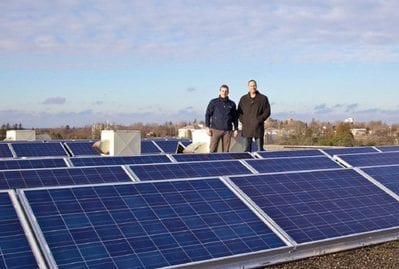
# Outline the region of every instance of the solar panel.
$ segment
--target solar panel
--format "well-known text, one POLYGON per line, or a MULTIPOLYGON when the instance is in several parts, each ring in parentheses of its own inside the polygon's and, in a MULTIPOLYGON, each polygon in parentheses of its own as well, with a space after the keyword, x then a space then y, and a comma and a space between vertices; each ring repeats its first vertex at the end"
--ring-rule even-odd
POLYGON ((180 143, 186 147, 193 142, 192 141, 191 139, 190 139, 179 139, 180 143))
POLYGON ((305 243, 375 231, 399 226, 399 202, 352 169, 338 169, 340 170, 319 171, 296 173, 261 175, 236 177, 231 179, 252 201, 270 217, 293 239, 298 243, 305 243))
POLYGON ((371 147, 348 147, 346 148, 340 148, 322 149, 322 150, 331 156, 335 155, 344 154, 348 154, 365 153, 369 153, 378 152, 375 148, 371 147))
POLYGON ((0 146, 0 158, 9 158, 13 157, 13 155, 11 151, 8 146, 8 144, 5 144, 1 143, 0 146))
POLYGON ((381 153, 373 153, 363 154, 343 155, 339 155, 338 158, 342 160, 348 164, 354 167, 374 166, 385 165, 392 165, 399 164, 399 152, 385 152, 381 153))
POLYGON ((131 179, 121 166, 110 166, 106 167, 102 166, 101 167, 71 168, 33 169, 35 170, 12 170, 0 171, 0 189, 7 189, 28 188, 39 187, 60 186, 75 185, 122 182, 131 182, 131 179))
POLYGON ((60 142, 54 143, 35 143, 25 142, 23 143, 10 143, 12 146, 17 157, 34 157, 55 156, 68 156, 65 150, 60 142))
POLYGON ((397 144, 396 146, 392 145, 393 146, 383 146, 375 147, 379 150, 383 152, 386 152, 399 151, 399 147, 397 144))
POLYGON ((70 150, 74 157, 75 156, 94 155, 99 155, 99 154, 92 146, 94 142, 88 141, 82 141, 78 142, 66 142, 64 143, 70 150))
POLYGON ((263 159, 245 160, 247 163, 260 173, 282 172, 293 171, 315 170, 340 168, 341 166, 328 157, 324 156, 316 157, 301 157, 285 158, 267 159, 263 159))
POLYGON ((41 168, 63 167, 67 167, 67 165, 64 159, 62 158, 45 158, 41 159, 20 159, 14 160, 0 160, 0 170, 20 169, 41 168))
POLYGON ((141 143, 141 153, 144 154, 148 154, 161 153, 161 150, 150 140, 142 140, 141 143))
POLYGON ((382 184, 396 194, 399 195, 399 164, 394 166, 370 167, 371 168, 362 168, 362 170, 382 184))
POLYGON ((285 243, 240 200, 231 190, 218 179, 138 183, 72 188, 62 188, 42 190, 25 190, 19 191, 25 206, 30 208, 40 229, 36 226, 35 230, 38 236, 44 239, 52 255, 47 257, 51 264, 60 268, 82 267, 109 268, 113 267, 128 268, 155 268, 211 260, 239 254, 285 247, 285 243))
POLYGON ((171 179, 184 178, 207 177, 224 176, 231 175, 252 174, 250 170, 237 160, 228 160, 226 161, 204 162, 176 163, 163 164, 141 165, 135 165, 129 166, 138 179, 145 181, 146 180, 156 180, 171 179))
POLYGON ((17 268, 26 269, 39 267, 31 248, 15 209, 9 193, 5 192, 0 192, 0 264, 0 268, 8 269, 11 268, 17 268))
POLYGON ((169 163, 172 161, 165 155, 139 155, 135 156, 118 156, 96 157, 82 157, 70 158, 70 162, 75 166, 92 166, 115 165, 137 164, 154 163, 169 163))
POLYGON ((172 154, 177 153, 178 146, 179 142, 178 140, 158 140, 154 141, 162 150, 164 153, 168 153, 172 154))
POLYGON ((294 157, 313 156, 325 156, 322 152, 316 149, 310 149, 308 150, 293 150, 273 151, 266 151, 258 152, 257 154, 261 156, 263 158, 267 158, 286 157, 294 157))
POLYGON ((174 154, 172 155, 175 160, 179 162, 205 161, 223 160, 244 159, 253 159, 252 155, 246 152, 241 152, 239 153, 219 153, 197 154, 174 154))

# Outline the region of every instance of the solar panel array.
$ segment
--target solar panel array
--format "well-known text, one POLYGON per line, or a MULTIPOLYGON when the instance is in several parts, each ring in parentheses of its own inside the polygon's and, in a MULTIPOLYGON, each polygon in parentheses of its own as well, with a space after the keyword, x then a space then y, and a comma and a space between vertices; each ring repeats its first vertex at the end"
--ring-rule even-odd
POLYGON ((333 171, 322 171, 268 175, 245 176, 232 178, 233 183, 237 185, 250 199, 279 225, 286 233, 298 243, 304 243, 356 234, 395 227, 399 227, 399 210, 398 201, 351 169, 342 169, 333 171))
POLYGON ((13 155, 8 145, 9 144, 4 143, 0 143, 0 158, 12 158, 13 156, 13 155))
MULTIPOLYGON (((396 147, 374 147, 246 153, 184 154, 167 155, 179 142, 179 140, 143 140, 146 155, 105 157, 95 156, 69 157, 62 146, 66 145, 74 156, 90 154, 88 149, 92 150, 90 141, 64 141, 59 143, 17 142, 11 144, 13 149, 20 147, 16 157, 25 156, 29 159, 0 159, 0 189, 16 189, 20 199, 16 199, 14 192, 10 192, 17 202, 21 201, 30 224, 50 267, 67 268, 152 268, 168 266, 200 265, 206 267, 213 263, 249 267, 262 266, 264 262, 273 262, 275 250, 279 261, 292 260, 298 248, 298 257, 315 255, 316 251, 334 251, 351 247, 342 242, 348 238, 370 238, 355 245, 358 246, 389 239, 386 232, 395 233, 394 240, 399 232, 399 198, 392 193, 399 195, 399 152, 394 152, 396 147), (337 162, 325 155, 323 151, 336 158, 340 163, 360 167, 361 170, 344 168, 337 162), (64 158, 28 158, 32 156, 64 156, 64 158), (65 155, 58 155, 55 145, 60 145, 65 155), (301 246, 307 246, 308 254, 301 252, 301 246), (52 144, 45 153, 45 144, 52 144), (257 257, 252 265, 250 257, 257 257), (133 177, 142 182, 131 182, 133 177)), ((9 268, 15 256, 7 256, 3 246, 19 247, 21 240, 3 244, 2 235, 11 229, 10 223, 19 223, 20 219, 5 224, 0 217, 0 268, 9 268)), ((33 268, 31 256, 21 255, 21 268, 33 268)), ((0 216, 2 216, 2 196, 0 191, 0 216)))
POLYGON ((260 173, 282 172, 295 171, 311 170, 324 169, 329 169, 340 168, 339 164, 338 164, 328 157, 324 156, 325 157, 305 157, 297 158, 299 157, 289 158, 263 159, 246 160, 245 162, 247 163, 260 173))
POLYGON ((21 170, 12 170, 0 171, 0 189, 7 189, 28 188, 39 187, 62 186, 88 184, 110 183, 121 182, 131 182, 131 178, 129 176, 121 166, 110 166, 106 167, 96 167, 74 168, 63 168, 43 169, 21 170))
POLYGON ((375 147, 379 150, 383 152, 386 152, 399 151, 399 147, 398 145, 396 146, 381 146, 375 147))
POLYGON ((99 154, 92 146, 94 142, 90 141, 80 141, 78 142, 66 142, 64 143, 69 150, 71 151, 73 157, 74 156, 95 155, 99 155, 99 154))
POLYGON ((82 157, 70 158, 70 162, 75 166, 100 166, 119 165, 134 164, 157 163, 169 163, 172 161, 165 155, 139 155, 135 156, 124 156, 90 157, 82 157))
POLYGON ((161 153, 161 150, 154 144, 152 140, 142 140, 141 143, 141 153, 144 154, 150 154, 161 153))
POLYGON ((17 214, 9 195, 7 192, 0 192, 0 264, 0 268, 8 269, 15 268, 24 269, 39 268, 35 258, 17 214))
POLYGON ((59 268, 99 267, 104 268, 118 267, 123 268, 155 268, 176 265, 181 265, 245 253, 278 248, 286 246, 284 242, 263 222, 231 191, 218 179, 178 181, 133 184, 40 190, 28 190, 23 192, 36 219, 41 232, 52 254, 50 258, 59 268))
POLYGON ((252 172, 240 162, 237 160, 228 160, 226 161, 202 162, 178 163, 143 165, 133 165, 129 166, 137 178, 144 181, 149 180, 159 180, 170 179, 185 178, 208 177, 223 176, 232 175, 251 174, 252 172))
POLYGON ((399 152, 385 152, 381 153, 377 153, 359 154, 341 155, 338 155, 338 159, 342 160, 348 164, 354 167, 376 166, 381 165, 392 165, 399 164, 399 152))
POLYGON ((60 142, 37 143, 33 143, 29 142, 25 143, 17 142, 19 143, 10 143, 15 152, 17 157, 33 157, 56 156, 68 156, 64 148, 60 142))
POLYGON ((64 159, 60 158, 44 158, 42 159, 18 159, 0 160, 0 170, 19 169, 44 168, 59 167, 67 167, 67 165, 64 159))
POLYGON ((183 162, 204 161, 208 161, 223 160, 244 159, 253 159, 252 155, 246 152, 242 152, 238 153, 219 153, 203 154, 205 153, 199 154, 173 154, 172 157, 178 162, 183 162))

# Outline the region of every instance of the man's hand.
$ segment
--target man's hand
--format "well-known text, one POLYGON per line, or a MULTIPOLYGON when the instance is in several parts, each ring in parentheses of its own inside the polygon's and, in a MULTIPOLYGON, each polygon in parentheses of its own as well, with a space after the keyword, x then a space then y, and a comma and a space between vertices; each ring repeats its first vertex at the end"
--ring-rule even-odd
POLYGON ((207 128, 207 134, 210 136, 212 136, 212 130, 209 128, 207 128))
POLYGON ((238 135, 238 130, 234 130, 233 132, 233 136, 236 138, 238 135))

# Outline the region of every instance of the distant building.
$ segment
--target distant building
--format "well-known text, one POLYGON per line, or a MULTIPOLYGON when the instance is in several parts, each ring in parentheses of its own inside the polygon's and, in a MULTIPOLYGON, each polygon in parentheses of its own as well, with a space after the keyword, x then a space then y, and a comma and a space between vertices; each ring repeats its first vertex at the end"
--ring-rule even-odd
POLYGON ((350 130, 353 135, 353 136, 357 137, 355 136, 363 136, 367 135, 367 129, 365 128, 351 128, 350 130))

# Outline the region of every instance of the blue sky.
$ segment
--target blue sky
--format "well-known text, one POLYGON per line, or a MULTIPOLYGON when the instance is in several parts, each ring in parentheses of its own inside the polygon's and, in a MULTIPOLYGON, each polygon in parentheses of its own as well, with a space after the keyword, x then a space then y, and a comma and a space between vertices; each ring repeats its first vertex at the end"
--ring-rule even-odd
POLYGON ((277 1, 138 1, 20 0, 16 1, 0 1, 0 36, 0 123, 22 123, 24 127, 56 127, 64 125, 81 126, 97 122, 128 124, 136 122, 158 122, 202 119, 209 100, 217 96, 219 86, 227 83, 230 87, 230 97, 238 103, 240 97, 247 92, 247 80, 256 78, 260 91, 268 96, 272 106, 272 118, 283 120, 289 118, 309 121, 313 118, 324 121, 336 121, 351 117, 358 121, 381 120, 388 123, 399 123, 399 29, 399 1, 337 0, 277 1))

